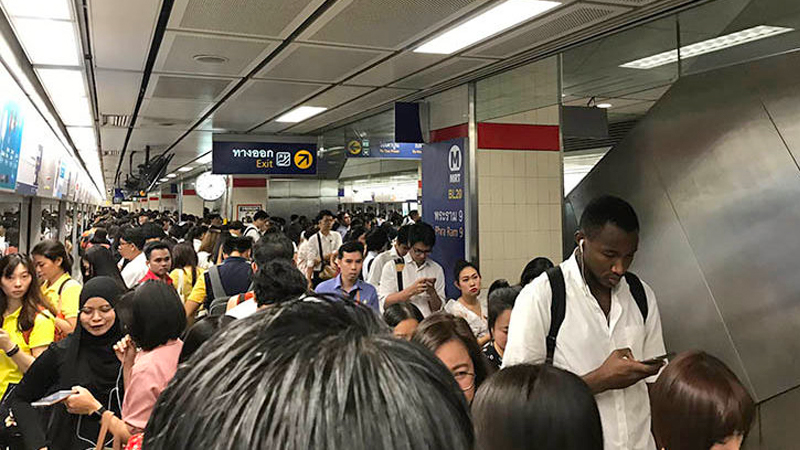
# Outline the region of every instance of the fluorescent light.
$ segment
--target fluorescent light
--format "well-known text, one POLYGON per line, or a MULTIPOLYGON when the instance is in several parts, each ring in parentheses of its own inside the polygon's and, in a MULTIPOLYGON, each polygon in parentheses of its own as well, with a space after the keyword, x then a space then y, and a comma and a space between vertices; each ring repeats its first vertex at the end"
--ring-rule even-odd
POLYGON ((86 90, 82 72, 71 69, 35 69, 65 125, 70 126, 91 126, 93 121, 90 105, 86 94, 86 90))
POLYGON ((210 163, 212 162, 212 158, 213 156, 211 152, 208 152, 203 156, 196 161, 199 164, 205 164, 210 163))
POLYGON ((324 107, 300 106, 281 116, 275 120, 276 122, 289 123, 294 123, 301 122, 320 113, 328 109, 324 107))
MULTIPOLYGON (((683 60, 694 57, 774 36, 794 31, 794 28, 778 27, 762 25, 730 34, 688 45, 680 48, 680 56, 683 60)), ((677 62, 678 60, 678 51, 676 49, 623 64, 619 67, 637 69, 650 69, 677 62)))
POLYGON ((178 169, 178 172, 188 172, 194 169, 191 167, 182 167, 178 169))
POLYGON ((177 176, 176 174, 172 173, 165 176, 168 178, 176 178, 177 176))
POLYGON ((413 51, 418 53, 451 54, 501 32, 561 5, 561 2, 551 1, 529 0, 508 0, 432 39, 413 51))
POLYGON ((19 18, 14 21, 15 28, 20 41, 33 64, 42 65, 76 66, 80 64, 78 45, 75 33, 75 27, 72 22, 38 19, 27 19, 19 18))
POLYGON ((612 104, 608 103, 601 103, 596 105, 597 108, 606 109, 612 108, 613 106, 612 104))
MULTIPOLYGON (((97 151, 97 142, 94 129, 93 127, 68 127, 67 129, 76 148, 80 151, 90 151, 96 153, 97 151)), ((98 165, 99 167, 99 160, 98 165)))
POLYGON ((71 20, 71 16, 69 4, 68 0, 3 0, 3 5, 10 16, 15 17, 26 17, 52 19, 71 20))
POLYGON ((91 126, 93 122, 93 118, 89 104, 88 99, 84 97, 85 98, 66 100, 53 99, 57 110, 64 124, 68 126, 91 126))
POLYGON ((165 182, 169 181, 169 178, 165 178, 167 177, 159 179, 160 182, 165 182))

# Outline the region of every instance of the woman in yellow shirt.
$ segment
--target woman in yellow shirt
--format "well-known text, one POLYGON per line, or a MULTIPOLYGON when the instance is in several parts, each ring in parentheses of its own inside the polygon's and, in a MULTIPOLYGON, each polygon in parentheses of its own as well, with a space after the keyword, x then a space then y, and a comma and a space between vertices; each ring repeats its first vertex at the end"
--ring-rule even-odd
POLYGON ((45 300, 49 301, 56 313, 55 324, 57 331, 57 338, 64 337, 74 331, 77 322, 79 299, 82 288, 81 284, 70 277, 72 261, 63 244, 54 240, 43 240, 32 249, 31 254, 36 267, 37 276, 43 281, 41 290, 45 300))
POLYGON ((0 391, 0 397, 4 396, 10 384, 16 385, 37 357, 44 352, 53 341, 55 332, 53 307, 42 296, 32 260, 23 255, 13 254, 0 258, 0 309, 3 315, 3 323, 0 332, 0 391))
POLYGON ((198 267, 198 258, 197 254, 194 250, 192 243, 186 242, 177 244, 173 248, 173 269, 170 276, 181 300, 185 302, 188 298, 197 282, 203 279, 204 269, 198 267))

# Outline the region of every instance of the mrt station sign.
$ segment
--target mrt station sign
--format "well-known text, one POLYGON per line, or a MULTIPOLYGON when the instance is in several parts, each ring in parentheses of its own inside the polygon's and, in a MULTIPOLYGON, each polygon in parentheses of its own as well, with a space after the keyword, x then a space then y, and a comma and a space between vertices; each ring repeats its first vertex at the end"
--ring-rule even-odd
POLYGON ((212 155, 212 173, 235 175, 241 174, 264 175, 317 175, 317 145, 310 143, 274 143, 214 141, 212 155))

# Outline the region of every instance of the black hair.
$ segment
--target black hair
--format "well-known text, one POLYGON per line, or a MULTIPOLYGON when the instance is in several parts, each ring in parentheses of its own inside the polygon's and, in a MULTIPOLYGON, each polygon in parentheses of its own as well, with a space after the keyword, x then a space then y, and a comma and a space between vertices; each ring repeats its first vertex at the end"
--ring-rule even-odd
POLYGON ((183 305, 174 288, 161 281, 149 280, 142 284, 135 290, 130 302, 124 304, 128 320, 125 324, 131 337, 136 345, 144 350, 152 350, 172 340, 180 337, 186 326, 186 316, 183 305))
POLYGON ((264 220, 269 219, 270 215, 265 212, 266 211, 260 210, 253 215, 253 221, 260 220, 264 220))
POLYGON ((318 214, 316 218, 315 223, 319 223, 325 217, 330 217, 335 219, 337 217, 329 210, 321 210, 318 214))
POLYGON ((399 228, 397 232, 397 237, 396 235, 397 242, 403 245, 407 245, 408 241, 408 236, 410 225, 404 225, 399 228))
POLYGON ((614 196, 606 195, 594 199, 587 205, 582 214, 580 220, 580 230, 588 237, 594 237, 602 230, 605 225, 610 223, 618 227, 628 233, 638 232, 640 228, 637 216, 632 206, 624 200, 614 196))
POLYGON ((138 228, 129 227, 122 230, 121 234, 121 238, 127 242, 135 246, 137 250, 142 251, 144 247, 146 240, 142 231, 138 228))
POLYGON ((72 269, 72 259, 66 250, 65 245, 58 241, 49 239, 40 242, 34 246, 30 253, 32 257, 35 255, 44 257, 54 262, 60 257, 62 260, 60 267, 65 273, 70 274, 72 269))
POLYGON ((142 233, 144 237, 145 241, 152 239, 162 239, 166 237, 166 234, 163 230, 162 225, 160 225, 154 221, 145 223, 141 227, 142 233))
POLYGON ((237 448, 299 450, 313 449, 384 450, 472 449, 475 442, 466 401, 451 374, 432 354, 416 345, 392 337, 389 330, 368 307, 350 302, 343 302, 324 295, 310 299, 290 301, 274 307, 266 308, 218 332, 182 367, 159 397, 144 433, 144 448, 151 450, 177 450, 203 448, 228 448, 234 441, 237 448))
POLYGON ((462 260, 457 261, 454 267, 453 275, 453 279, 458 283, 460 279, 460 275, 463 270, 467 268, 473 268, 478 274, 480 277, 480 272, 477 266, 473 263, 462 259, 462 260))
POLYGON ((364 247, 362 243, 358 241, 350 241, 341 245, 338 250, 338 258, 341 259, 344 257, 344 253, 350 253, 357 252, 363 256, 364 256, 364 247))
POLYGON ((412 303, 408 302, 398 302, 386 307, 383 316, 384 320, 389 326, 393 328, 403 321, 409 319, 417 320, 417 322, 423 322, 424 317, 418 307, 412 303))
POLYGON ((227 236, 222 246, 222 250, 224 254, 229 255, 234 252, 244 253, 252 249, 253 243, 252 239, 248 237, 240 236, 241 237, 233 236, 227 236))
POLYGON ((388 236, 385 230, 381 228, 374 228, 367 233, 366 238, 366 246, 368 251, 382 252, 386 247, 389 242, 388 236))
POLYGON ((154 250, 167 250, 171 255, 171 251, 170 247, 166 242, 162 241, 155 241, 146 244, 144 250, 145 256, 147 261, 151 261, 150 260, 151 255, 154 250))
POLYGON ((524 287, 543 273, 549 269, 555 267, 552 261, 545 257, 537 257, 527 263, 520 277, 520 286, 524 287))
POLYGON ((259 270, 254 274, 253 279, 256 303, 261 306, 278 303, 297 298, 306 293, 308 285, 305 275, 292 265, 290 261, 282 259, 268 261, 263 267, 259 266, 259 270))
POLYGON ((364 235, 368 235, 368 230, 363 226, 353 226, 352 224, 350 230, 346 235, 343 240, 344 242, 357 241, 360 236, 364 235))
POLYGON ((426 223, 419 222, 409 226, 408 235, 408 245, 410 247, 419 242, 424 244, 425 246, 432 247, 435 245, 436 235, 432 226, 426 223))
POLYGON ((294 247, 292 242, 287 236, 280 232, 275 231, 267 233, 256 242, 253 247, 253 259, 258 267, 264 266, 267 262, 277 259, 282 259, 291 260, 294 256, 294 247))
POLYGON ((232 317, 224 314, 215 316, 207 315, 201 318, 185 332, 182 338, 183 344, 179 358, 179 364, 182 364, 189 360, 194 353, 220 329, 236 320, 232 317))
POLYGON ((89 263, 90 267, 88 271, 81 266, 84 284, 92 278, 100 276, 107 276, 113 278, 123 289, 127 289, 126 286, 111 252, 108 248, 101 246, 93 246, 87 250, 82 259, 89 263))
POLYGON ((243 231, 245 228, 243 222, 236 220, 238 221, 233 221, 228 224, 228 229, 230 230, 243 231))
POLYGON ((491 283, 487 293, 487 298, 491 296, 494 291, 501 288, 506 288, 510 286, 510 285, 506 279, 498 279, 491 283))
POLYGON ((478 389, 472 406, 478 450, 528 450, 534 442, 536 450, 603 450, 603 434, 599 411, 592 392, 583 380, 576 375, 550 365, 538 365, 522 364, 503 369, 492 377, 478 389))
POLYGON ((522 288, 518 286, 500 288, 489 294, 488 301, 488 314, 487 323, 490 334, 494 339, 493 328, 498 318, 504 311, 513 309, 516 299, 522 288))

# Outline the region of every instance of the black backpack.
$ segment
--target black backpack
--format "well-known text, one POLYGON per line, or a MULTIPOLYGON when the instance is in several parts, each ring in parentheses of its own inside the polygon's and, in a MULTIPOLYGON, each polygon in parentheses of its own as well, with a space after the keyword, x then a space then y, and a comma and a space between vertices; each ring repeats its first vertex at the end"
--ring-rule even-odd
MULTIPOLYGON (((557 335, 565 317, 566 301, 566 292, 564 276, 560 266, 556 266, 546 271, 550 283, 552 295, 551 310, 551 322, 549 331, 546 340, 546 347, 547 351, 546 364, 552 365, 556 345, 557 335)), ((645 322, 648 315, 648 309, 646 293, 640 279, 633 273, 627 272, 624 276, 629 287, 632 295, 640 311, 645 322)))

